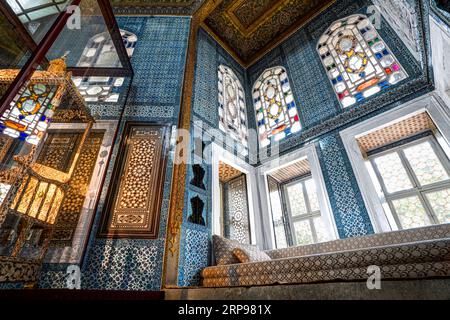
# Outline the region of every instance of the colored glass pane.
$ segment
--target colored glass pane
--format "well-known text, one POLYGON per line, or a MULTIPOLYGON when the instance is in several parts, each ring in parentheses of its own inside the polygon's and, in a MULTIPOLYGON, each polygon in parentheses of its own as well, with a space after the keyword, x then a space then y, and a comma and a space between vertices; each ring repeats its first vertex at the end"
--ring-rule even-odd
POLYGON ((54 112, 54 108, 51 102, 54 97, 58 86, 35 83, 23 87, 8 110, 0 117, 0 132, 12 137, 22 140, 34 145, 37 145, 45 132, 52 117, 54 112))

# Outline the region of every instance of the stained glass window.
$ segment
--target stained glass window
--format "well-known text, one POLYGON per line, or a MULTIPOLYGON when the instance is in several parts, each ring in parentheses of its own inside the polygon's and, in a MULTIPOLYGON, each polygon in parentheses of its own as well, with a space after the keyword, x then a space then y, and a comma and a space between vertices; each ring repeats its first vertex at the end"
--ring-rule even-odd
POLYGON ((363 15, 353 15, 333 23, 319 40, 317 49, 335 92, 343 108, 353 105, 407 78, 407 74, 392 52, 367 17, 363 15))
POLYGON ((256 82, 253 88, 253 100, 255 109, 260 143, 261 147, 265 147, 271 144, 272 141, 279 141, 288 136, 301 130, 301 126, 296 106, 286 70, 282 67, 274 67, 263 72, 263 73, 256 82))
POLYGON ((0 119, 0 132, 12 137, 22 140, 36 146, 45 132, 54 112, 54 107, 51 100, 56 96, 57 86, 37 83, 23 87, 15 99, 11 104, 10 108, 4 112, 0 119))
POLYGON ((449 199, 450 189, 450 161, 433 137, 429 137, 380 153, 376 153, 370 157, 370 162, 379 181, 386 201, 396 225, 397 229, 406 229, 450 222, 450 203, 449 199))
POLYGON ((219 128, 228 134, 236 140, 242 143, 245 148, 248 148, 247 120, 244 90, 241 83, 233 71, 228 67, 221 65, 218 72, 219 111, 219 128))
MULTIPOLYGON (((124 81, 124 77, 106 77, 93 76, 89 77, 74 77, 73 80, 86 102, 118 102, 124 81)), ((92 37, 85 48, 77 66, 86 68, 95 67, 99 68, 104 67, 120 67, 121 65, 115 49, 114 44, 108 32, 103 32, 92 37)), ((130 58, 133 54, 137 41, 137 35, 124 30, 120 30, 125 47, 130 58)))

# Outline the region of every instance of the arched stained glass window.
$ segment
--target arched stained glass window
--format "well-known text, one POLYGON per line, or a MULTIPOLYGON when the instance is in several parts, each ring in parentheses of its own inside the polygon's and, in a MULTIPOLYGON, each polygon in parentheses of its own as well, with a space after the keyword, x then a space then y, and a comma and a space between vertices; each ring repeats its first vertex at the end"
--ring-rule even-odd
POLYGON ((233 71, 226 66, 220 65, 218 73, 219 110, 219 128, 231 136, 236 140, 242 143, 246 149, 248 146, 248 141, 247 121, 245 99, 244 91, 241 83, 233 71))
MULTIPOLYGON (((79 67, 83 67, 87 68, 94 67, 100 68, 101 67, 105 68, 122 67, 112 40, 108 32, 104 32, 94 36, 89 40, 77 65, 79 67)), ((125 79, 122 77, 106 77, 92 76, 90 77, 74 77, 73 80, 80 92, 87 102, 118 102, 121 89, 125 79)), ((124 30, 120 30, 124 45, 130 58, 132 56, 137 42, 137 35, 124 30)))
POLYGON ((301 126, 296 106, 286 70, 282 67, 276 67, 264 71, 255 84, 253 88, 253 101, 255 109, 259 138, 261 147, 266 147, 273 141, 278 141, 292 134, 301 130, 301 126))
POLYGON ((357 14, 334 22, 322 36, 319 40, 317 49, 337 96, 343 108, 353 105, 409 77, 406 72, 366 16, 357 14))

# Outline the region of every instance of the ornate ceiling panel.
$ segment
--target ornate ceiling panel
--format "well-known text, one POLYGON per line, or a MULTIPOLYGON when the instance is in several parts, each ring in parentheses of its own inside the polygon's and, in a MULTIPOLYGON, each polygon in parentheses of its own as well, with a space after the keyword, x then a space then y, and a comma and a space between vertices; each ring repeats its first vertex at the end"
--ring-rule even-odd
POLYGON ((401 121, 380 129, 358 138, 357 140, 362 151, 365 153, 370 151, 407 138, 428 130, 432 130, 436 127, 433 122, 426 112, 424 112, 401 121))
POLYGON ((270 173, 270 176, 276 180, 280 183, 283 183, 293 179, 296 178, 310 174, 311 171, 309 161, 305 159, 294 163, 286 167, 284 167, 280 169, 270 173))
POLYGON ((227 164, 220 161, 219 166, 219 180, 223 183, 227 182, 243 174, 242 172, 227 164))
POLYGON ((205 0, 110 0, 116 14, 147 14, 151 15, 156 14, 181 15, 192 15, 200 6, 205 0))
POLYGON ((279 42, 317 14, 334 2, 334 0, 224 0, 211 14, 206 20, 204 24, 205 29, 224 44, 224 46, 233 51, 234 55, 246 64, 247 64, 279 42))

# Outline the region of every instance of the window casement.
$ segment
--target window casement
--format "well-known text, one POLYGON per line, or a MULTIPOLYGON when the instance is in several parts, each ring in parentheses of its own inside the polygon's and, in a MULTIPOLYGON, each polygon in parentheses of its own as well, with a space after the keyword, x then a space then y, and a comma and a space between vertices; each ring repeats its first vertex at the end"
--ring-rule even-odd
POLYGON ((446 223, 450 223, 450 162, 433 135, 430 135, 381 152, 370 152, 369 157, 369 164, 373 169, 373 178, 375 183, 381 189, 384 202, 385 212, 393 230, 399 230, 446 223))
POLYGON ((287 238, 289 245, 295 246, 323 242, 328 240, 328 236, 325 224, 324 224, 320 209, 319 202, 314 181, 311 174, 294 180, 281 185, 281 190, 284 210, 283 211, 287 238))

